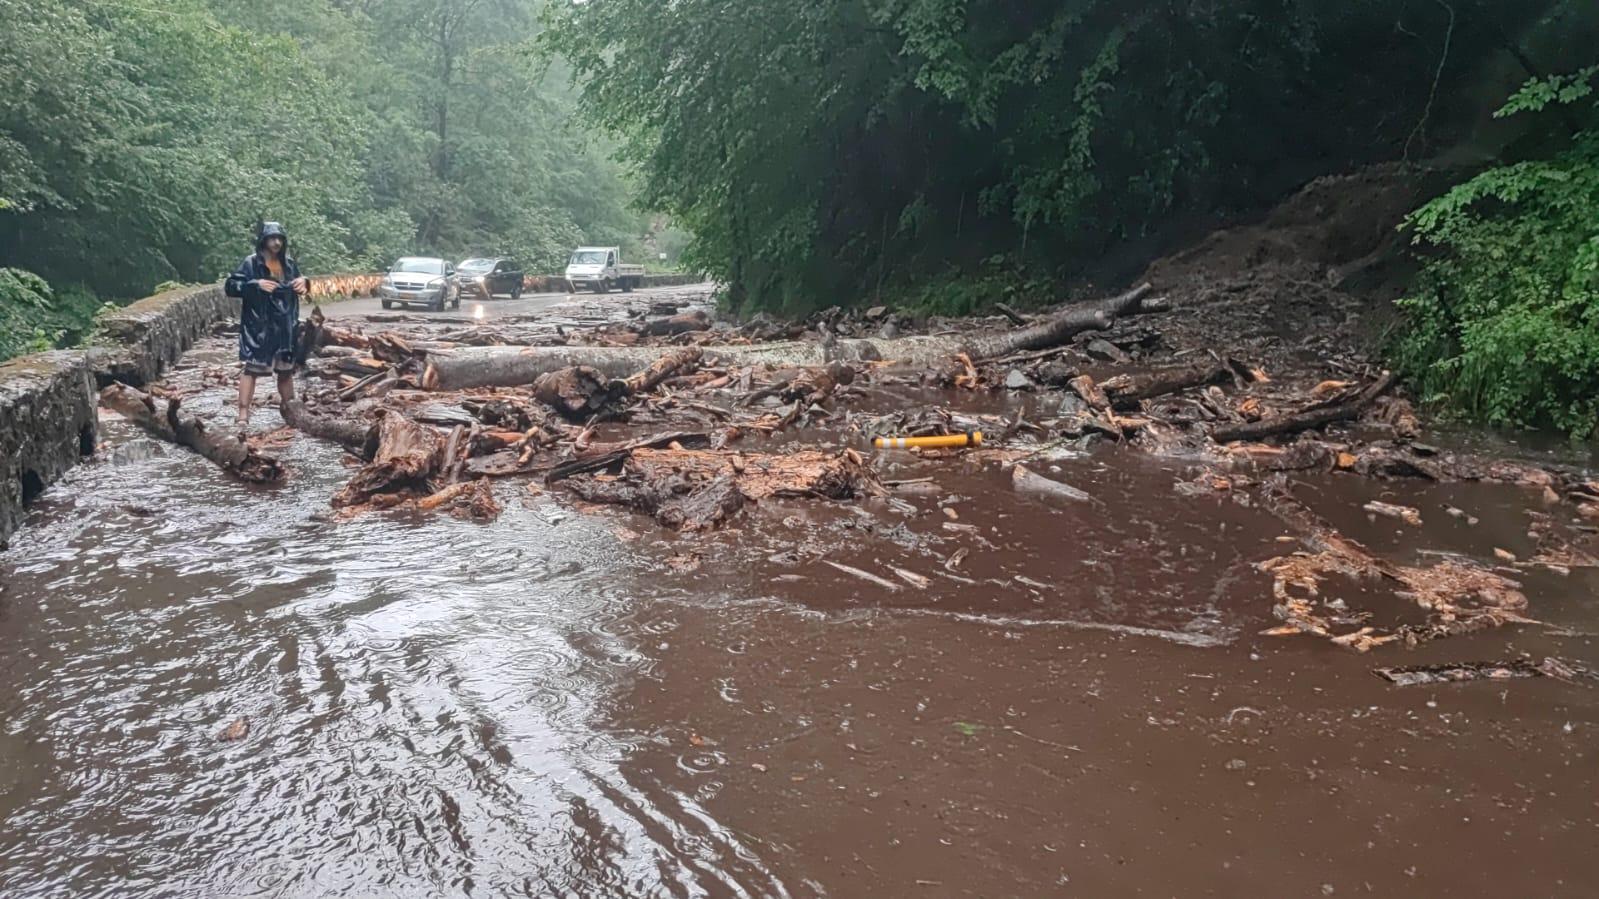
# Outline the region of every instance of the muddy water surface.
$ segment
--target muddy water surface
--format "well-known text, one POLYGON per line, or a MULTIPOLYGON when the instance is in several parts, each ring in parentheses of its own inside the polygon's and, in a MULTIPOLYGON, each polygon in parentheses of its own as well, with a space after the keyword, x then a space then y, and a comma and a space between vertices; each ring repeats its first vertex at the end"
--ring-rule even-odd
MULTIPOLYGON (((1599 886, 1599 690, 1545 679, 1396 689, 1371 675, 1373 665, 1552 656, 1599 666, 1599 580, 1589 571, 1526 573, 1532 615, 1559 627, 1499 631, 1362 657, 1307 638, 1270 638, 1270 583, 1252 565, 1284 550, 1281 525, 1246 500, 1175 491, 1193 472, 1114 450, 1039 467, 1092 493, 1098 502, 1060 506, 1016 496, 997 468, 895 457, 887 477, 937 477, 936 492, 855 506, 771 502, 740 529, 697 538, 664 535, 650 521, 498 485, 505 514, 491 525, 381 514, 332 523, 326 501, 347 475, 335 451, 300 438, 281 449, 297 474, 282 490, 243 489, 197 458, 110 425, 103 456, 51 489, 0 561, 0 894, 89 896, 891 896, 1592 895, 1599 886), (817 561, 821 555, 896 584, 872 583, 817 561), (216 734, 243 716, 249 735, 224 743, 216 734)), ((1527 493, 1511 488, 1425 487, 1322 477, 1294 487, 1320 513, 1388 557, 1411 562, 1437 550, 1490 558, 1494 546, 1525 553, 1527 493), (1423 508, 1424 529, 1368 518, 1358 505, 1378 497, 1423 508), (1436 512, 1446 502, 1482 518, 1475 528, 1436 512)), ((1350 602, 1392 602, 1376 590, 1347 586, 1350 602)))

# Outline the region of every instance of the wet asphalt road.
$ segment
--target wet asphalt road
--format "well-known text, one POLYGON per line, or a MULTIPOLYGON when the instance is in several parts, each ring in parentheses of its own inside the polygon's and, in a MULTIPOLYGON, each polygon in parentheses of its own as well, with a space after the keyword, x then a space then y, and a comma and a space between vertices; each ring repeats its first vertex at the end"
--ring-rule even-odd
MULTIPOLYGON (((451 309, 439 314, 448 316, 475 315, 480 307, 484 318, 531 315, 564 303, 587 299, 602 299, 607 295, 618 299, 629 295, 616 292, 606 295, 589 292, 579 293, 527 293, 514 300, 507 295, 500 295, 488 300, 463 296, 460 310, 451 309)), ((343 301, 324 307, 324 311, 330 318, 349 317, 384 312, 378 298, 360 298, 343 301)), ((687 290, 694 290, 694 285, 640 289, 631 295, 680 294, 687 290)), ((427 315, 429 310, 414 306, 392 311, 427 315)))

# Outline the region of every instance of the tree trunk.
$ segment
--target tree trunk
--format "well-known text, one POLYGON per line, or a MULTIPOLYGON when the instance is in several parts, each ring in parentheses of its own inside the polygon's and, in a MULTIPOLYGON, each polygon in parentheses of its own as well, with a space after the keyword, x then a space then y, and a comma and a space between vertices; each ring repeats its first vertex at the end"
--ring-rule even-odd
POLYGON ((440 440, 436 431, 412 421, 401 414, 391 411, 384 416, 379 425, 378 447, 372 462, 364 466, 333 498, 332 504, 337 507, 353 506, 368 501, 376 494, 406 491, 429 493, 428 479, 436 470, 440 460, 440 440))
POLYGON ((100 395, 101 404, 119 413, 154 437, 189 448, 243 481, 254 483, 279 483, 287 473, 277 459, 259 452, 234 434, 210 430, 200 418, 180 412, 180 400, 166 402, 164 408, 157 398, 117 382, 107 387, 100 395))
POLYGON ((703 311, 697 310, 667 317, 648 320, 637 330, 642 336, 666 336, 706 330, 711 326, 710 317, 703 311))
POLYGON ((540 375, 533 381, 532 392, 534 397, 570 420, 584 421, 597 414, 622 393, 621 382, 608 379, 595 369, 587 366, 573 366, 540 375), (614 391, 611 384, 619 385, 614 391))
POLYGON ((644 369, 635 373, 627 378, 624 383, 628 395, 650 392, 667 379, 678 375, 692 373, 699 365, 704 354, 699 347, 688 347, 673 352, 659 358, 644 369))
MULTIPOLYGON (((984 358, 1061 343, 1084 331, 1108 328, 1118 317, 1162 311, 1168 308, 1163 300, 1148 297, 1149 285, 1142 285, 1124 294, 1098 303, 1068 307, 1039 324, 1012 332, 982 335, 966 340, 950 337, 915 337, 887 340, 839 340, 828 346, 816 341, 790 341, 741 346, 703 346, 704 362, 714 365, 748 365, 770 363, 782 366, 815 367, 837 360, 882 360, 913 366, 935 365, 961 352, 984 358)), ((504 347, 470 348, 430 353, 421 386, 430 390, 457 390, 481 387, 511 387, 531 384, 539 375, 574 365, 588 365, 608 377, 623 378, 645 367, 673 349, 663 347, 504 347)))
POLYGON ((295 366, 303 366, 322 343, 322 330, 326 318, 317 304, 303 323, 299 325, 294 353, 295 366))
POLYGON ((1244 440, 1258 440, 1271 435, 1291 433, 1323 426, 1330 423, 1357 418, 1360 414, 1393 385, 1395 378, 1391 372, 1384 372, 1375 382, 1353 399, 1344 403, 1276 417, 1254 422, 1219 426, 1212 431, 1212 438, 1218 442, 1230 442, 1244 440))
MULTIPOLYGON (((966 342, 966 351, 975 360, 987 359, 1023 351, 1041 349, 1062 344, 1081 332, 1108 329, 1116 319, 1145 311, 1144 302, 1153 288, 1146 282, 1118 296, 1097 303, 1072 306, 1047 318, 1043 321, 1014 331, 980 335, 966 342)), ((1163 306, 1151 303, 1149 311, 1159 311, 1163 306)))
POLYGON ((282 416, 288 425, 310 436, 339 443, 351 452, 366 460, 372 460, 378 448, 378 426, 362 420, 320 414, 310 410, 300 398, 294 398, 283 403, 281 407, 282 416))
POLYGON ((1099 383, 1112 403, 1129 402, 1161 396, 1228 380, 1234 370, 1224 363, 1209 364, 1159 369, 1115 376, 1099 383))

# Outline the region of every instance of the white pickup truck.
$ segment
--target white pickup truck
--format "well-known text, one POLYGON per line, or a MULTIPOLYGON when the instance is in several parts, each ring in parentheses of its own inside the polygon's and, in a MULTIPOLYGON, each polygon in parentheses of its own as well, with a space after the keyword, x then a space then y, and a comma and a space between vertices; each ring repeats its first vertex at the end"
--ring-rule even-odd
POLYGON ((591 289, 601 293, 607 292, 614 287, 619 287, 626 293, 641 285, 645 272, 644 266, 621 264, 619 247, 580 247, 573 252, 565 272, 565 277, 575 290, 591 289))

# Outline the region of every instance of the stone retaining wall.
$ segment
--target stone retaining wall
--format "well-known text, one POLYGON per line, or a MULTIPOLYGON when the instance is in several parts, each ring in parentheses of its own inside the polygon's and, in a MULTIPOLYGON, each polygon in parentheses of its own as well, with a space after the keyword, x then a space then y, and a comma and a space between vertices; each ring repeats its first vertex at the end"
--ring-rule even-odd
POLYGON ((24 506, 95 448, 97 425, 95 381, 86 353, 79 350, 60 350, 26 356, 0 364, 0 547, 21 524, 24 506))
POLYGON ((177 289, 144 299, 101 316, 98 321, 95 343, 99 348, 92 357, 102 384, 120 380, 138 387, 151 383, 218 322, 238 315, 239 300, 225 296, 220 283, 177 289))

